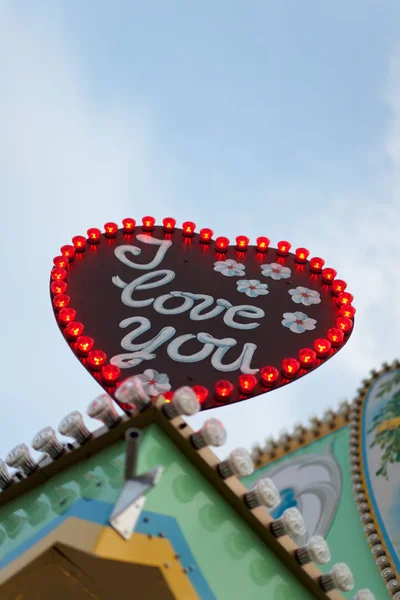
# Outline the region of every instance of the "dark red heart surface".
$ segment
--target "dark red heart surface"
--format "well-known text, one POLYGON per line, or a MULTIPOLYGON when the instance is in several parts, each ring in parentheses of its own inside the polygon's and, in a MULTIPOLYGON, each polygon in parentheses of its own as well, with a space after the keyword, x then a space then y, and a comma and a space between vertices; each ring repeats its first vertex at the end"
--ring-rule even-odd
POLYGON ((124 229, 114 224, 105 224, 106 234, 95 229, 88 230, 88 237, 76 236, 72 245, 63 246, 51 274, 51 296, 56 319, 73 352, 108 393, 114 395, 117 386, 128 376, 140 375, 145 388, 151 397, 163 392, 170 396, 172 391, 183 385, 194 386, 203 410, 247 399, 296 380, 321 365, 346 343, 352 331, 354 312, 351 295, 343 291, 346 285, 335 277, 334 269, 323 269, 323 259, 306 260, 307 251, 288 252, 288 242, 278 242, 278 249, 270 248, 267 238, 258 238, 256 246, 250 246, 246 237, 237 238, 237 246, 229 246, 226 237, 211 241, 212 231, 202 230, 196 235, 185 223, 182 229, 155 225, 143 219, 144 227, 135 225, 133 220, 126 220, 124 229))

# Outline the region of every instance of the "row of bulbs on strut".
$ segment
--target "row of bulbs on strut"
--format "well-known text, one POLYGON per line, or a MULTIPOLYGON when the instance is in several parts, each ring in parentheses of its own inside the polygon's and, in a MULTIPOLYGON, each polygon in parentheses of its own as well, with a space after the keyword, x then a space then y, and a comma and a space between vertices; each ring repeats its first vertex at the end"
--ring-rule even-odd
POLYGON ((330 408, 325 410, 321 418, 314 416, 310 417, 308 429, 300 423, 295 424, 292 432, 290 433, 286 430, 282 430, 278 438, 268 437, 265 441, 263 445, 257 443, 253 445, 251 454, 254 460, 258 459, 260 455, 264 453, 273 455, 277 448, 287 446, 294 440, 302 442, 308 430, 317 433, 323 424, 329 425, 327 426, 334 428, 336 420, 338 416, 348 419, 351 408, 348 401, 344 400, 340 402, 338 409, 334 411, 330 408))
MULTIPOLYGON (((5 489, 17 479, 9 474, 6 465, 19 470, 19 476, 28 476, 39 468, 39 464, 34 461, 26 444, 19 444, 7 456, 5 462, 0 459, 0 489, 5 489)), ((270 510, 275 509, 281 502, 279 491, 271 479, 266 476, 258 481, 253 489, 244 494, 243 500, 250 510, 262 506, 270 510)), ((152 404, 151 398, 144 392, 140 378, 133 376, 125 380, 114 394, 120 402, 130 406, 132 415, 140 413, 152 404)), ((179 416, 192 416, 201 409, 192 387, 184 386, 175 391, 170 402, 164 404, 162 409, 168 420, 179 416)), ((250 475, 254 470, 254 464, 250 454, 244 447, 232 450, 227 459, 217 464, 217 470, 221 478, 226 479, 232 476, 243 477, 250 475)), ((280 518, 274 520, 270 525, 270 531, 274 537, 279 538, 285 535, 295 538, 307 533, 303 517, 297 508, 293 507, 285 510, 280 518)), ((207 419, 201 429, 193 433, 188 440, 198 450, 206 446, 219 447, 225 443, 227 435, 223 424, 216 418, 207 419)), ((321 536, 317 535, 310 538, 305 546, 297 549, 294 556, 297 562, 302 565, 312 562, 319 564, 326 564, 332 559, 327 542, 321 536)), ((319 585, 326 592, 335 589, 346 591, 354 589, 354 581, 351 571, 345 563, 338 563, 327 573, 319 577, 319 585)), ((99 420, 109 429, 115 427, 121 420, 109 395, 102 394, 88 405, 87 413, 90 417, 99 420)), ((81 413, 75 410, 63 418, 58 427, 58 432, 75 440, 78 445, 83 445, 92 438, 92 434, 85 425, 81 413)), ((67 447, 57 439, 55 431, 52 427, 46 427, 35 435, 32 441, 32 447, 56 460, 68 451, 67 447)), ((372 593, 368 590, 360 590, 353 600, 374 600, 372 593)))

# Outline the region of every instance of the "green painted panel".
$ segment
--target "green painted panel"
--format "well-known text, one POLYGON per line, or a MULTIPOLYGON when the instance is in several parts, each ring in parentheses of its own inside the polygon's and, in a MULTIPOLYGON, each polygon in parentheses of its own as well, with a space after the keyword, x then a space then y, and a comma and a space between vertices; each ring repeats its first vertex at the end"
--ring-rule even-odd
MULTIPOLYGON (((342 489, 339 504, 328 532, 325 537, 331 549, 332 561, 327 565, 320 565, 321 571, 326 572, 337 562, 347 562, 354 575, 357 589, 368 588, 373 592, 377 599, 384 598, 387 593, 375 563, 365 536, 356 505, 352 488, 349 460, 349 427, 345 427, 319 440, 268 465, 256 470, 254 474, 244 479, 243 482, 248 488, 263 475, 267 476, 271 470, 300 456, 315 454, 325 454, 329 447, 340 468, 342 489)), ((351 598, 355 592, 343 593, 345 598, 351 598)))
MULTIPOLYGON (((273 554, 262 543, 175 446, 154 424, 145 431, 139 458, 139 471, 144 471, 156 465, 163 465, 166 469, 157 488, 150 493, 145 506, 146 510, 168 515, 176 518, 199 566, 218 600, 241 598, 281 600, 309 600, 311 596, 273 554)), ((61 474, 38 489, 0 509, 0 522, 7 531, 0 547, 0 562, 12 551, 17 551, 37 533, 47 527, 60 515, 79 499, 86 498, 89 504, 91 500, 114 504, 122 485, 122 476, 124 444, 120 442, 61 474)))

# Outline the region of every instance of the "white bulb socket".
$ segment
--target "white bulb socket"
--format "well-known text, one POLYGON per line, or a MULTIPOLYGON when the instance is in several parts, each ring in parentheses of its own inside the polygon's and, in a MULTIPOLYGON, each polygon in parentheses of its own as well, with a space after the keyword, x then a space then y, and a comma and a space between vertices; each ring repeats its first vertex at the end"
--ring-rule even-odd
POLYGON ((37 451, 43 452, 49 455, 52 459, 56 459, 61 456, 64 452, 64 446, 57 440, 55 431, 52 427, 48 426, 40 430, 34 437, 31 444, 33 448, 37 451))
POLYGON ((295 555, 297 562, 302 565, 312 562, 319 564, 327 564, 331 559, 331 555, 329 547, 327 543, 322 536, 317 535, 312 537, 311 537, 305 546, 296 550, 295 555))
POLYGON ((132 376, 124 380, 114 393, 115 398, 120 402, 132 406, 132 410, 142 411, 151 404, 151 399, 149 396, 144 390, 142 381, 140 377, 136 375, 137 376, 132 376))
POLYGON ((10 451, 6 458, 6 462, 8 466, 21 470, 25 475, 28 475, 37 469, 37 465, 31 456, 27 444, 20 444, 10 451))
POLYGON ((112 398, 107 394, 101 394, 88 405, 87 412, 88 416, 94 419, 101 421, 106 427, 110 429, 116 425, 120 422, 121 418, 116 411, 113 402, 112 398))
POLYGON ((68 437, 70 437, 76 440, 78 444, 82 445, 86 442, 91 438, 91 434, 85 425, 81 413, 77 411, 73 411, 63 418, 61 422, 59 423, 58 428, 59 433, 68 437))
POLYGON ((244 495, 244 499, 247 505, 251 510, 259 506, 264 506, 271 511, 279 505, 281 500, 279 490, 270 478, 265 477, 258 481, 254 489, 248 492, 244 495))
POLYGON ((215 418, 211 418, 206 420, 201 429, 192 434, 190 438, 191 442, 196 449, 200 449, 206 446, 212 446, 217 447, 221 446, 226 442, 227 434, 225 429, 221 421, 215 418))
POLYGON ((190 416, 195 414, 201 409, 196 394, 192 388, 188 386, 183 386, 174 392, 171 402, 163 405, 164 412, 169 419, 171 419, 181 415, 190 416))
POLYGON ((254 469, 253 461, 250 454, 246 448, 237 448, 230 453, 227 459, 218 465, 217 469, 221 477, 225 479, 232 476, 243 477, 247 476, 253 473, 254 469))
POLYGON ((1 458, 0 461, 0 489, 4 489, 9 486, 12 482, 13 480, 8 471, 6 463, 1 458))
POLYGON ((351 571, 348 566, 344 563, 337 563, 327 574, 320 576, 319 580, 320 586, 326 593, 334 589, 338 589, 342 591, 350 591, 354 589, 354 579, 351 571))
POLYGON ((375 596, 373 594, 369 589, 360 589, 353 598, 353 600, 375 600, 375 596))
POLYGON ((293 538, 304 535, 306 533, 306 529, 303 517, 298 509, 294 507, 286 509, 281 517, 271 523, 270 528, 273 535, 278 538, 287 535, 293 538))

